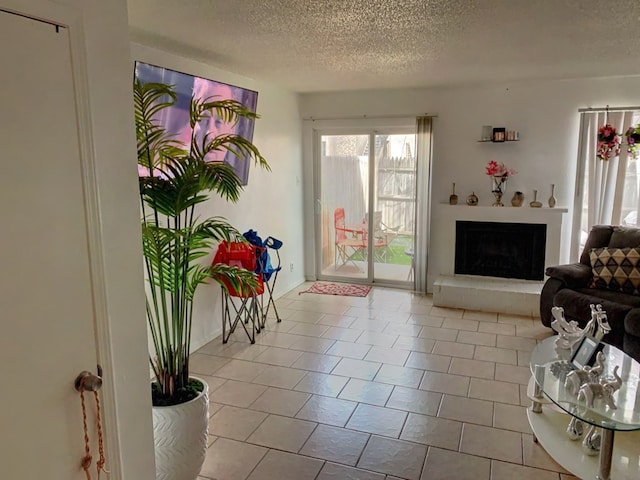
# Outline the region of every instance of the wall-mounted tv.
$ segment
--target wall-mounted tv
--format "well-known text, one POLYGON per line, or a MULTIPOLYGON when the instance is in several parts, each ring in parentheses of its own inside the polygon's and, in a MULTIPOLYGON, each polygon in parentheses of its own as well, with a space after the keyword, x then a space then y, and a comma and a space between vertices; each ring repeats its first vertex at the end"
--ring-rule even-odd
MULTIPOLYGON (((212 97, 216 100, 233 99, 239 101, 252 112, 256 112, 258 92, 223 83, 140 62, 135 62, 135 77, 142 83, 156 82, 170 85, 174 87, 177 98, 175 105, 160 112, 156 121, 178 140, 184 143, 186 149, 190 147, 192 132, 189 121, 189 109, 192 96, 202 99, 212 97)), ((254 124, 254 119, 240 118, 236 124, 224 122, 214 115, 210 118, 203 120, 196 128, 196 138, 199 142, 207 132, 211 136, 226 134, 236 134, 248 140, 253 142, 254 124)), ((224 151, 212 151, 204 158, 208 161, 217 162, 224 162, 232 166, 243 185, 247 185, 250 163, 250 158, 238 158, 233 153, 224 151)))

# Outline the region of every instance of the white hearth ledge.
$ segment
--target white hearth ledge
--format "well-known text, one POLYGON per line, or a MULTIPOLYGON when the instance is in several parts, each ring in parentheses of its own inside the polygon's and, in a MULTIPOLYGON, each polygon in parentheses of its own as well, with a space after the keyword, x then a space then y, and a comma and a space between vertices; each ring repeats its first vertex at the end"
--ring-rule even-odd
POLYGON ((435 306, 504 313, 533 316, 537 318, 539 314, 540 293, 544 282, 479 276, 461 275, 448 276, 440 275, 434 283, 433 292, 433 302, 435 306))

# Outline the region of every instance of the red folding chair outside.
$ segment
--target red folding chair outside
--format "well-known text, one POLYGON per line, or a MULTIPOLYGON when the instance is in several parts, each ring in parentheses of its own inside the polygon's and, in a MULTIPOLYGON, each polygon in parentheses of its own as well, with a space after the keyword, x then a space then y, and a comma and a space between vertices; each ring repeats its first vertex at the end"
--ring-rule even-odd
MULTIPOLYGON (((227 281, 223 280, 222 299, 223 343, 227 343, 231 334, 235 331, 238 324, 242 325, 251 343, 255 343, 255 333, 260 331, 261 321, 261 311, 260 298, 264 291, 264 284, 262 275, 256 275, 257 286, 256 290, 248 288, 238 290, 227 281), (246 326, 251 323, 250 329, 246 326)), ((240 268, 254 272, 256 268, 256 260, 265 248, 242 242, 229 242, 223 241, 219 245, 213 260, 213 264, 223 264, 240 268)))

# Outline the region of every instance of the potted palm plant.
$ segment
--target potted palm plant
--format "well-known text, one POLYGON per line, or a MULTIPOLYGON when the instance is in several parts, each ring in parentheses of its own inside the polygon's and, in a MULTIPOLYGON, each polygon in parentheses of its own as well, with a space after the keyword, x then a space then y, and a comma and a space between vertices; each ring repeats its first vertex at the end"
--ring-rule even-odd
POLYGON ((192 98, 190 108, 191 142, 186 145, 177 140, 156 120, 161 112, 175 104, 177 98, 172 86, 158 83, 142 83, 136 79, 134 83, 134 98, 142 223, 142 236, 145 271, 148 282, 146 306, 149 329, 154 351, 150 358, 153 374, 152 389, 157 480, 194 480, 199 473, 206 453, 208 417, 208 395, 206 382, 192 377, 189 372, 189 361, 194 295, 197 287, 211 279, 234 288, 255 288, 256 282, 252 273, 231 266, 200 264, 202 258, 210 253, 214 244, 222 240, 243 240, 241 234, 222 217, 199 219, 197 207, 207 201, 211 192, 229 201, 237 201, 243 186, 231 166, 220 162, 206 162, 204 156, 213 151, 232 151, 239 158, 247 157, 267 170, 268 164, 254 145, 243 137, 233 134, 196 137, 196 125, 214 116, 226 122, 236 122, 240 117, 257 118, 256 114, 251 112, 238 101, 212 98, 192 98))

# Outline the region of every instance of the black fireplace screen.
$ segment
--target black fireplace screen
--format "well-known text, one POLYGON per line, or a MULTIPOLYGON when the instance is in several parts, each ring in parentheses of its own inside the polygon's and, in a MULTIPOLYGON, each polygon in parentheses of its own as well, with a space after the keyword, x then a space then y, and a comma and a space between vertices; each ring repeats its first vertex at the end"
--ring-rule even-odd
POLYGON ((546 235, 546 224, 456 221, 455 274, 463 274, 532 280, 543 280, 544 274, 546 235))

